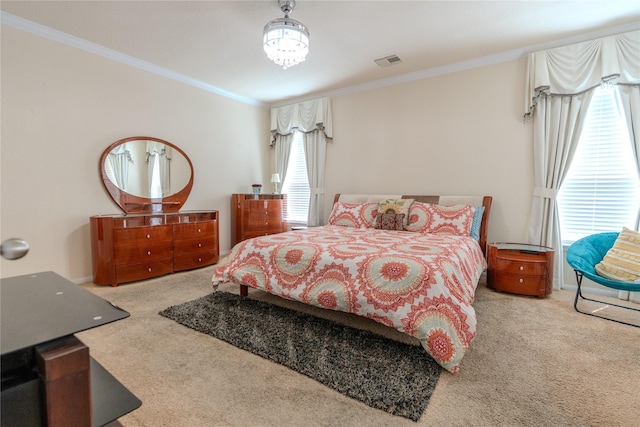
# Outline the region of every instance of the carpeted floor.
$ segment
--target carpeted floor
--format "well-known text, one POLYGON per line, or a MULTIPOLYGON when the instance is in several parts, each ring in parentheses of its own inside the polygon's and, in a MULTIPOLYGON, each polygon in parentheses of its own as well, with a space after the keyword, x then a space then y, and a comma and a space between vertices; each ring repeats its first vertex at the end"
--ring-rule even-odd
MULTIPOLYGON (((273 426, 630 426, 637 426, 640 376, 640 329, 630 327, 575 313, 572 306, 573 291, 555 291, 548 299, 540 299, 492 292, 481 281, 474 305, 479 317, 478 334, 462 362, 459 375, 442 373, 426 410, 418 422, 387 414, 341 394, 287 368, 180 325, 157 314, 161 309, 211 294, 210 280, 212 267, 150 280, 122 285, 116 288, 87 285, 88 289, 131 312, 131 318, 78 334, 89 347, 93 356, 143 401, 142 407, 113 424, 127 427, 273 426)), ((255 291, 250 291, 250 297, 305 311, 407 342, 412 340, 385 327, 357 317, 305 307, 255 291)), ((237 293, 236 286, 222 285, 221 290, 237 293)))
POLYGON ((416 421, 420 418, 434 390, 442 368, 430 357, 426 357, 423 347, 398 342, 370 332, 276 305, 226 292, 216 292, 204 297, 164 309, 160 314, 194 330, 205 333, 305 375, 337 391, 377 409, 416 421))

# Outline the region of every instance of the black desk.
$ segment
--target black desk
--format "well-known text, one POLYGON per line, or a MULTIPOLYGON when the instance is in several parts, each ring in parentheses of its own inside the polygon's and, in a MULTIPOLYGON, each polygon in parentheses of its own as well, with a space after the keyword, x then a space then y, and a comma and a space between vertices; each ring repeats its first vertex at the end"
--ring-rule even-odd
MULTIPOLYGON (((51 271, 0 280, 1 320, 0 346, 2 357, 2 426, 47 425, 47 411, 51 412, 49 399, 53 394, 43 373, 48 365, 47 375, 58 378, 69 373, 69 361, 84 359, 88 387, 78 392, 78 397, 87 399, 91 412, 92 424, 96 426, 104 425, 139 407, 141 402, 98 363, 88 356, 88 350, 73 334, 126 318, 130 314, 51 271), (46 364, 62 353, 69 354, 73 346, 76 354, 65 360, 59 358, 51 364, 46 364)), ((72 392, 67 383, 60 384, 65 393, 72 392)), ((74 378, 84 375, 80 369, 74 378)), ((74 399, 74 404, 82 399, 74 399)), ((64 402, 67 406, 73 402, 64 402)))

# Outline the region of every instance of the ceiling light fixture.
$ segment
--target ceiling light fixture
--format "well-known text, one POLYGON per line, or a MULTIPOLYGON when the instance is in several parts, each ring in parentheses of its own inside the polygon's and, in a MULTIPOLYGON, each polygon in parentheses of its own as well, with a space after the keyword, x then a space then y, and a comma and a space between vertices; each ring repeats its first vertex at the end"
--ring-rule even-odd
POLYGON ((264 28, 263 35, 263 46, 268 58, 285 69, 296 65, 305 60, 309 50, 309 33, 307 27, 298 21, 288 17, 293 10, 295 6, 295 0, 278 0, 278 4, 285 15, 284 18, 279 18, 269 22, 264 28))

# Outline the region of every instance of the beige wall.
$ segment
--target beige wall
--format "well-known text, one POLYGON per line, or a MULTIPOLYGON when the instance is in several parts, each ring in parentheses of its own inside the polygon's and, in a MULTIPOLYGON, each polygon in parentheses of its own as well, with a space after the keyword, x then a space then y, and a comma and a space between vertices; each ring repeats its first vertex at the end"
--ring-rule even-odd
POLYGON ((490 220, 489 241, 522 241, 526 238, 533 183, 531 125, 522 123, 526 58, 494 65, 333 98, 334 140, 328 147, 325 189, 325 219, 329 215, 333 193, 433 194, 448 195, 490 195, 494 197, 490 220))
POLYGON ((267 183, 270 176, 268 140, 269 110, 245 104, 2 25, 1 103, 0 238, 21 237, 30 242, 31 250, 25 258, 15 261, 2 260, 0 265, 2 277, 52 270, 77 282, 89 279, 92 274, 90 247, 89 217, 98 214, 119 213, 118 209, 104 190, 99 178, 98 161, 104 149, 116 140, 135 135, 153 136, 175 143, 190 156, 195 170, 194 188, 184 209, 219 209, 221 216, 220 224, 221 250, 228 251, 230 243, 229 197, 232 192, 246 192, 253 181, 267 183))
MULTIPOLYGON (((246 191, 252 182, 262 181, 268 188, 272 157, 268 147, 269 110, 251 106, 4 26, 2 30, 2 76, 1 227, 2 239, 17 236, 27 239, 32 248, 28 256, 18 261, 1 260, 2 277, 51 269, 78 282, 91 276, 90 246, 88 220, 91 215, 119 212, 102 188, 98 173, 98 160, 103 150, 111 143, 127 136, 144 135, 159 137, 177 144, 190 156, 195 168, 195 185, 185 209, 218 209, 221 213, 221 251, 229 250, 229 194, 246 191)), ((334 140, 328 147, 325 192, 325 219, 329 214, 334 193, 362 192, 442 194, 485 194, 494 196, 488 239, 500 241, 520 241, 526 238, 532 185, 531 126, 522 122, 525 58, 508 62, 382 88, 333 97, 334 140)))

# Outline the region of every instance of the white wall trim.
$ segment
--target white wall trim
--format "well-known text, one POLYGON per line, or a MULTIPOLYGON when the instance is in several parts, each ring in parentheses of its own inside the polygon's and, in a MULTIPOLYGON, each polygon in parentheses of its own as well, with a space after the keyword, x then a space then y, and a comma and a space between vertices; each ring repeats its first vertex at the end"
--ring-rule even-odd
POLYGON ((232 93, 190 77, 177 73, 136 58, 85 40, 13 15, 5 12, 0 12, 0 22, 15 28, 95 54, 168 78, 247 104, 267 108, 272 108, 322 97, 340 96, 353 93, 390 86, 500 63, 521 58, 532 52, 580 42, 610 35, 623 33, 640 29, 640 23, 634 23, 587 33, 550 42, 513 50, 460 62, 414 72, 330 91, 269 104, 257 100, 232 93))
POLYGON ((3 25, 7 25, 32 34, 73 47, 128 65, 189 85, 247 104, 265 108, 270 107, 266 103, 253 99, 229 92, 201 81, 119 52, 85 40, 51 28, 36 23, 5 12, 0 12, 0 21, 3 25))
POLYGON ((410 82, 417 80, 429 78, 496 64, 513 60, 524 57, 533 52, 590 40, 615 34, 619 34, 640 29, 640 23, 633 23, 622 26, 615 27, 562 39, 547 43, 534 45, 523 48, 511 50, 496 54, 423 70, 398 76, 325 92, 317 93, 311 96, 306 96, 275 103, 270 106, 273 108, 323 97, 333 97, 410 82))
POLYGON ((93 276, 86 276, 84 277, 76 278, 69 280, 75 284, 81 286, 85 284, 88 284, 93 283, 93 276))
MULTIPOLYGON (((584 287, 584 283, 581 287, 582 294, 588 294, 597 295, 616 298, 618 297, 618 290, 596 288, 585 286, 584 287)), ((565 284, 562 286, 562 290, 570 290, 575 294, 577 289, 577 285, 573 284, 565 284)))

